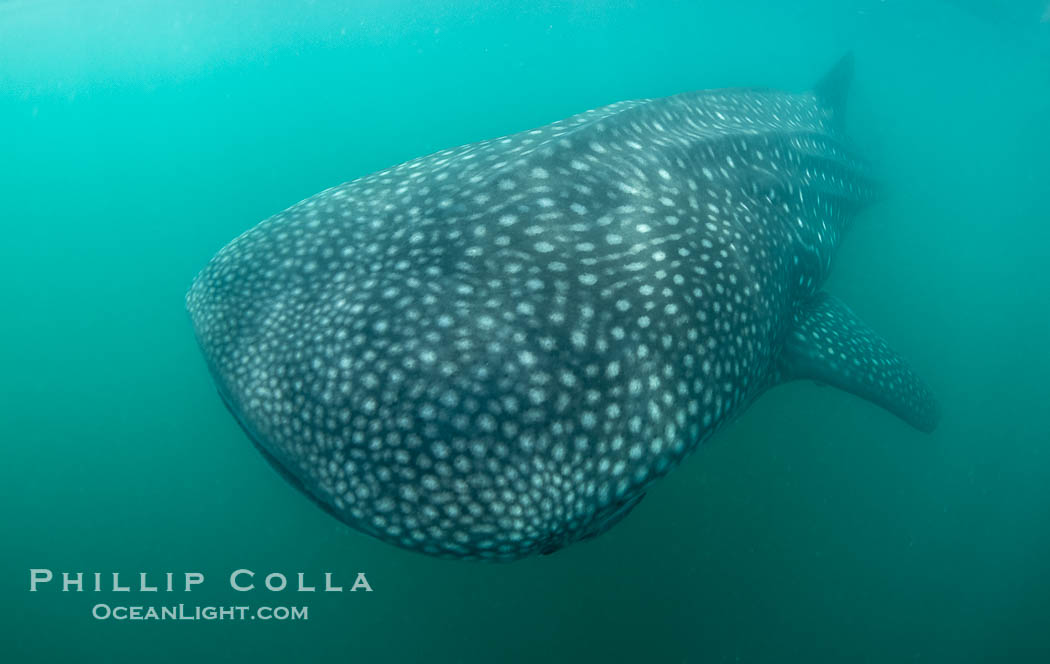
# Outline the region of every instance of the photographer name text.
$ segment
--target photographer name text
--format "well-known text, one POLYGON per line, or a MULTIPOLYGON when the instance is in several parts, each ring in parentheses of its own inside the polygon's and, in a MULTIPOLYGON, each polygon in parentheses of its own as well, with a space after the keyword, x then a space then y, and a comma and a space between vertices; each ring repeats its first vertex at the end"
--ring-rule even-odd
MULTIPOLYGON (((141 572, 129 574, 118 572, 57 572, 44 568, 31 568, 29 572, 29 592, 48 590, 67 592, 192 592, 195 588, 203 586, 207 580, 203 572, 141 572)), ((331 572, 313 573, 300 572, 287 574, 280 572, 257 573, 249 569, 237 569, 225 577, 230 589, 239 592, 249 592, 259 590, 271 592, 354 592, 358 591, 369 592, 373 591, 364 572, 358 572, 351 582, 342 580, 331 572)))

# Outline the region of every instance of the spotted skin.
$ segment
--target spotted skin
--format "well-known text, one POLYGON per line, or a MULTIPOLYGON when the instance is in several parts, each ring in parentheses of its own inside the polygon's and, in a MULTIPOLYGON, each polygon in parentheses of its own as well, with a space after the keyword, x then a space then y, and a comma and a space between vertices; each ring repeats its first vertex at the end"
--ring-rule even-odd
POLYGON ((549 551, 603 532, 638 504, 646 489, 766 389, 799 368, 781 357, 800 308, 822 284, 840 235, 874 190, 866 168, 839 137, 837 110, 818 94, 723 89, 617 103, 529 131, 438 152, 326 190, 260 223, 222 249, 196 279, 186 298, 197 336, 222 396, 245 430, 274 463, 331 513, 363 532, 406 548, 444 557, 506 560, 549 551))

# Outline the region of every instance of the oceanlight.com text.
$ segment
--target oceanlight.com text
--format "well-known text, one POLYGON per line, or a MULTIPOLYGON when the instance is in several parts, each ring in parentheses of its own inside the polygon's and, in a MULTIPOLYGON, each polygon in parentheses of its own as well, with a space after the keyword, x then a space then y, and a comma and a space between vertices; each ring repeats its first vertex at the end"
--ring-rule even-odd
POLYGON ((308 621, 308 606, 261 606, 257 607, 243 606, 188 606, 184 604, 155 606, 133 606, 99 603, 92 607, 92 616, 98 620, 137 621, 196 621, 200 620, 209 621, 273 620, 282 621, 308 621))

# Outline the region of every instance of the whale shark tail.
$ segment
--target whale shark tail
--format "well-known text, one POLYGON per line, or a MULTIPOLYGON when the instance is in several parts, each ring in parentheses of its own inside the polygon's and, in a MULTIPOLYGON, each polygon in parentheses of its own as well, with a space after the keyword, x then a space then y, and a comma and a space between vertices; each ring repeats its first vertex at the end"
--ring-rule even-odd
POLYGON ((854 68, 854 54, 850 52, 840 58, 836 64, 829 70, 825 74, 813 88, 812 92, 823 105, 831 110, 834 118, 840 122, 845 110, 845 106, 853 76, 854 68))

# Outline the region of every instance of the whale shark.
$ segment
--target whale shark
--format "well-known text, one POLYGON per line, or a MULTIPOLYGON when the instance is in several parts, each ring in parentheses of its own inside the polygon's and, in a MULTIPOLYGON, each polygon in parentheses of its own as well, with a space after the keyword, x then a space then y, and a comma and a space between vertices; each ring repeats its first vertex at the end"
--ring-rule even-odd
POLYGON ((614 103, 535 129, 436 152, 323 191, 259 223, 221 249, 195 279, 185 299, 199 345, 224 403, 261 453, 284 477, 329 513, 359 531, 406 549, 448 558, 504 561, 551 552, 608 531, 641 501, 648 488, 772 387, 796 379, 818 380, 877 404, 921 431, 933 431, 940 414, 930 390, 893 349, 840 301, 822 290, 837 246, 859 212, 879 196, 880 182, 844 135, 844 113, 854 60, 847 55, 807 92, 751 88, 710 90, 614 103))

